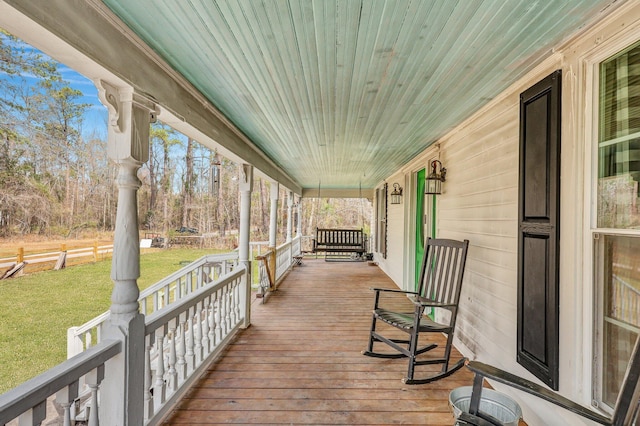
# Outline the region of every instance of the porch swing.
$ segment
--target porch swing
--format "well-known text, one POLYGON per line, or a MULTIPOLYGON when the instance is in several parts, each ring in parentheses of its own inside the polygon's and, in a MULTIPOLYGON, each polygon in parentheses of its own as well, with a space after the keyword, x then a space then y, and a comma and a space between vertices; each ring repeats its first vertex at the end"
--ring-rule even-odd
MULTIPOLYGON (((316 215, 316 227, 315 236, 312 241, 313 245, 312 249, 312 253, 317 254, 321 252, 324 253, 325 261, 361 261, 365 259, 366 245, 366 236, 363 231, 363 227, 359 229, 318 228, 317 223, 317 212, 319 208, 320 200, 320 183, 319 181, 318 188, 316 215)), ((360 186, 359 194, 361 198, 362 191, 360 186)))

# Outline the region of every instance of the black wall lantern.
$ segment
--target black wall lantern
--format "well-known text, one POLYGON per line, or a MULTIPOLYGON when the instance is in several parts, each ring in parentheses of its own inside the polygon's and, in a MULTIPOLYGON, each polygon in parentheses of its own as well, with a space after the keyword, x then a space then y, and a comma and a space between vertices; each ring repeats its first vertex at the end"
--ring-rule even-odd
POLYGON ((446 172, 446 168, 444 168, 439 160, 435 160, 431 162, 432 171, 426 179, 425 194, 442 194, 442 184, 445 180, 446 172), (440 173, 437 172, 437 166, 439 165, 440 173))
POLYGON ((393 190, 391 194, 390 195, 390 204, 401 204, 402 202, 402 189, 398 183, 394 183, 393 186, 393 190))

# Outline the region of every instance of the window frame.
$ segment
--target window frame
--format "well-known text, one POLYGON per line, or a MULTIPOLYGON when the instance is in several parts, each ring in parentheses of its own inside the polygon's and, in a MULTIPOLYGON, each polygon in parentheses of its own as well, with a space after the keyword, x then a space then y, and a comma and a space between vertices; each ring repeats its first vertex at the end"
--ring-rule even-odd
POLYGON ((600 123, 600 93, 601 85, 600 64, 640 42, 637 33, 627 32, 609 40, 606 45, 600 46, 588 55, 581 58, 586 75, 586 94, 585 137, 586 141, 585 160, 585 189, 584 197, 585 203, 585 235, 583 255, 584 261, 584 277, 591 278, 586 280, 590 288, 585 294, 585 301, 590 300, 591 304, 585 304, 585 308, 591 306, 591 312, 585 312, 585 323, 585 336, 591 336, 591 357, 587 356, 591 374, 584 384, 590 386, 591 405, 611 415, 614 408, 603 402, 604 318, 605 302, 604 273, 605 267, 604 236, 623 236, 640 238, 640 229, 630 229, 598 227, 598 194, 600 123))

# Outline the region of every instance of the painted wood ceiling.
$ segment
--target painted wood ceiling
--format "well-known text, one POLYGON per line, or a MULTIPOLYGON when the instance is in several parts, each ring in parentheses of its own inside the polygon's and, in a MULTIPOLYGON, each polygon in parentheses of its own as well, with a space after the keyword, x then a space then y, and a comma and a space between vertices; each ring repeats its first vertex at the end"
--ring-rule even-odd
POLYGON ((295 181, 305 188, 372 188, 509 86, 548 55, 553 47, 596 18, 613 0, 226 0, 103 0, 133 31, 189 81, 295 181))

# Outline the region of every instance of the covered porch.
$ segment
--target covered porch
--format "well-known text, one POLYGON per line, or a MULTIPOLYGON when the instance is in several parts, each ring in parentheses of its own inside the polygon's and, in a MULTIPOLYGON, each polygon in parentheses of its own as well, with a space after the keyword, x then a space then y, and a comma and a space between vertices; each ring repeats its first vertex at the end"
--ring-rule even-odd
MULTIPOLYGON (((626 300, 639 299, 638 156, 640 132, 635 95, 640 51, 640 6, 626 0, 576 0, 563 2, 441 1, 305 1, 259 2, 196 0, 188 2, 103 0, 34 2, 25 0, 0 0, 0 25, 92 79, 108 112, 108 157, 118 166, 118 209, 114 248, 112 305, 100 342, 43 375, 0 397, 0 424, 20 416, 21 424, 39 424, 44 419, 45 399, 54 394, 69 420, 81 388, 92 393, 89 425, 236 422, 275 423, 396 423, 452 424, 446 397, 452 388, 472 382, 466 370, 430 385, 402 386, 405 362, 364 358, 359 352, 365 347, 373 284, 407 289, 414 287, 422 243, 427 236, 471 241, 455 346, 468 358, 487 362, 542 383, 581 404, 610 414, 631 345, 638 333, 637 304, 627 310, 626 300), (148 124, 157 119, 238 163, 239 208, 240 214, 238 250, 232 271, 214 272, 221 259, 205 259, 152 298, 174 306, 149 312, 139 299, 138 171, 148 159, 148 124), (307 261, 294 269, 264 306, 251 298, 250 230, 254 174, 287 189, 287 244, 299 244, 290 220, 295 206, 313 197, 369 198, 375 207, 370 251, 378 266, 307 261), (549 212, 549 232, 525 246, 522 239, 543 226, 521 223, 528 188, 539 188, 529 203, 543 210, 530 212, 537 221, 549 212), (597 192, 611 181, 619 182, 618 218, 607 220, 608 199, 597 192), (540 149, 525 151, 524 129, 543 129, 544 136, 540 149), (522 93, 542 103, 532 109, 536 125, 526 126, 522 93), (616 70, 610 80, 626 90, 612 90, 598 74, 607 64, 616 70), (598 157, 634 175, 611 170, 601 174, 598 157), (426 191, 425 177, 443 181, 447 182, 436 191, 426 191), (598 119, 600 108, 630 122, 598 119), (554 101, 539 96, 540 82, 549 86, 554 101), (530 247, 545 251, 545 262, 538 262, 530 247), (623 129, 599 140, 597 135, 608 129, 623 129), (618 265, 628 280, 617 282, 618 265), (535 273, 522 266, 529 260, 535 273)), ((520 400, 529 424, 585 424, 575 417, 531 398, 520 400)), ((279 262, 287 270, 298 245, 279 262)), ((276 249, 275 226, 270 226, 270 247, 276 249)), ((271 193, 271 212, 278 211, 278 197, 271 193)))
MULTIPOLYGON (((360 352, 366 347, 373 297, 370 287, 394 287, 394 282, 376 266, 371 266, 366 262, 326 262, 320 259, 305 259, 301 266, 296 266, 281 283, 278 290, 270 295, 265 305, 254 299, 252 306, 252 325, 238 333, 221 356, 210 365, 200 379, 165 419, 163 424, 411 424, 452 425, 453 418, 448 402, 449 391, 459 386, 472 385, 473 375, 464 368, 447 378, 425 385, 405 385, 401 380, 406 373, 406 360, 386 360, 363 356, 360 352)), ((455 350, 452 361, 457 361, 462 356, 455 350)), ((444 348, 445 338, 438 342, 444 348)))

